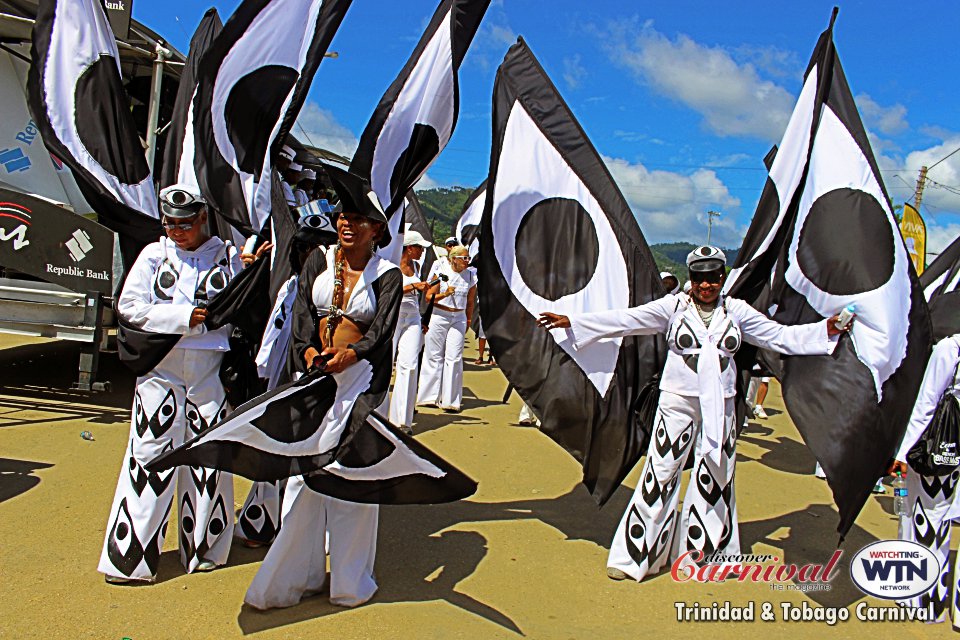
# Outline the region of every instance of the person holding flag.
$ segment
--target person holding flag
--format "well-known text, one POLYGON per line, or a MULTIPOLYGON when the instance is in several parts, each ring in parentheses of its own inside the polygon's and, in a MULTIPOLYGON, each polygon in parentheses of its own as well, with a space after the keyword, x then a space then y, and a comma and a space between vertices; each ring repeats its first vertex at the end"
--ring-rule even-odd
POLYGON ((726 275, 724 253, 716 247, 700 246, 689 254, 686 261, 692 286, 690 294, 670 294, 637 307, 568 315, 540 313, 538 325, 549 331, 565 329, 576 350, 605 339, 637 335, 664 334, 669 350, 660 383, 660 394, 654 428, 640 482, 614 536, 608 560, 608 577, 619 580, 629 577, 640 581, 686 551, 735 554, 740 552, 734 485, 737 427, 735 420, 736 368, 734 357, 743 341, 784 354, 799 355, 832 354, 838 335, 849 328, 837 328, 838 315, 826 321, 796 326, 784 326, 764 316, 741 300, 720 295, 726 275), (689 455, 693 455, 693 474, 679 518, 677 512, 681 474, 689 455))

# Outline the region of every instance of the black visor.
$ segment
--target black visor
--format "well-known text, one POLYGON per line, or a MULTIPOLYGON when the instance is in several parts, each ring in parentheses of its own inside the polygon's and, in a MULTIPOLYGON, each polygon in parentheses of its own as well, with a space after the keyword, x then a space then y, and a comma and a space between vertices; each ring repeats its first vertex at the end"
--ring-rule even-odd
POLYGON ((708 272, 718 270, 722 270, 724 267, 724 261, 717 259, 708 259, 704 260, 699 260, 694 262, 689 265, 688 270, 691 272, 708 272))

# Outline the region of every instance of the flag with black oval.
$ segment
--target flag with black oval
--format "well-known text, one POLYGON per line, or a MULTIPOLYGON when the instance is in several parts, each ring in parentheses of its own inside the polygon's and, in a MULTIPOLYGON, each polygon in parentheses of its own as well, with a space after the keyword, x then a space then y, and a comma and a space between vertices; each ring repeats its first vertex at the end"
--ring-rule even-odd
POLYGON ((919 278, 930 312, 934 342, 946 337, 960 332, 960 238, 957 238, 926 268, 919 278))
POLYGON ((786 325, 820 321, 853 304, 857 317, 850 334, 842 336, 833 356, 785 356, 782 360, 782 389, 789 414, 824 470, 840 514, 839 533, 846 534, 902 438, 930 350, 930 324, 923 293, 898 228, 860 117, 831 38, 836 11, 813 52, 797 104, 769 170, 768 180, 736 265, 727 282, 726 293, 746 300, 786 325))
POLYGON ((459 243, 468 248, 470 259, 475 258, 479 250, 479 239, 480 224, 485 203, 486 185, 486 179, 474 190, 465 203, 460 217, 456 223, 455 235, 459 243))
POLYGON ((403 199, 432 164, 449 140, 456 125, 459 107, 458 69, 491 0, 442 0, 410 58, 381 99, 361 137, 350 167, 351 172, 367 178, 383 206, 389 221, 391 243, 379 251, 380 255, 393 262, 399 262, 402 245, 403 199))
POLYGON ((639 408, 656 395, 656 378, 662 367, 666 349, 660 337, 632 337, 603 340, 577 351, 562 331, 545 332, 536 327, 536 317, 543 311, 568 314, 638 306, 662 295, 657 268, 635 218, 596 150, 523 39, 510 48, 496 76, 493 110, 494 132, 485 204, 481 222, 479 273, 480 311, 490 347, 505 375, 542 422, 541 430, 582 463, 584 484, 601 505, 607 500, 646 449, 651 425, 637 418, 639 408))
POLYGON ((299 113, 318 67, 352 0, 243 0, 201 60, 193 111, 196 146, 194 159, 197 178, 203 194, 228 222, 247 235, 261 230, 270 214, 273 148, 282 143, 299 113))
POLYGON ((161 236, 154 185, 122 82, 116 40, 100 0, 40 0, 32 33, 31 62, 27 83, 29 106, 46 147, 70 168, 84 197, 98 215, 99 222, 118 233, 125 265, 130 265, 145 245, 161 236))

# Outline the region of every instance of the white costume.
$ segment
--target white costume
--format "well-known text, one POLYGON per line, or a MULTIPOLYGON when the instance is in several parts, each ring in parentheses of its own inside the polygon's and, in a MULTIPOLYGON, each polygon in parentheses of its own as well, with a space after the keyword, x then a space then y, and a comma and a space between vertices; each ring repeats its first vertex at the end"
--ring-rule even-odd
MULTIPOLYGON (((298 276, 292 276, 279 290, 262 338, 260 348, 255 359, 259 376, 267 380, 266 391, 274 389, 279 383, 287 362, 291 335, 289 318, 297 290, 298 276)), ((271 543, 280 527, 281 517, 281 502, 283 498, 285 481, 272 482, 254 482, 237 519, 236 536, 252 542, 264 544, 271 543)))
MULTIPOLYGON (((230 326, 208 332, 203 325, 188 327, 193 308, 215 296, 242 267, 236 248, 214 237, 194 251, 183 251, 165 237, 145 247, 130 270, 118 302, 118 311, 125 320, 145 331, 183 335, 175 346, 153 370, 137 379, 130 436, 108 524, 98 571, 110 576, 149 580, 155 577, 174 493, 173 471, 150 473, 143 467, 162 451, 173 449, 227 413, 225 394, 218 375, 223 353, 229 349, 230 326)), ((181 467, 177 472, 177 491, 181 561, 189 573, 204 559, 220 566, 226 562, 233 530, 233 476, 202 468, 181 467)))
MULTIPOLYGON (((937 620, 942 620, 949 605, 952 611, 954 630, 960 629, 960 608, 955 597, 950 599, 949 574, 951 507, 955 499, 960 470, 941 476, 925 476, 911 469, 907 476, 907 486, 912 525, 904 531, 905 539, 924 545, 936 555, 940 563, 940 574, 930 591, 916 598, 900 601, 910 606, 926 608, 932 605, 937 620)), ((896 459, 905 462, 909 451, 921 437, 934 416, 939 400, 945 392, 960 398, 960 382, 957 378, 957 369, 960 362, 960 334, 943 339, 935 346, 927 366, 915 405, 896 459)), ((954 562, 954 593, 960 593, 960 580, 954 562)))
MULTIPOLYGON (((397 325, 393 341, 393 352, 395 356, 395 379, 389 407, 389 421, 397 426, 411 427, 413 423, 414 407, 416 401, 419 357, 423 342, 419 301, 419 295, 416 289, 404 294, 401 302, 397 325)), ((411 276, 403 275, 403 283, 404 287, 420 282, 418 264, 414 263, 415 274, 411 276)))
POLYGON ((293 190, 295 202, 297 207, 305 205, 310 201, 308 195, 305 190, 297 188, 293 190))
POLYGON ((440 273, 447 275, 448 281, 440 284, 440 294, 452 289, 456 292, 438 303, 458 311, 450 311, 434 308, 425 340, 423 361, 419 379, 417 404, 437 404, 444 409, 459 410, 462 398, 463 364, 462 357, 467 324, 466 307, 471 295, 470 290, 477 285, 477 277, 475 269, 469 267, 458 273, 454 271, 448 260, 438 260, 432 268, 427 280, 431 281, 440 273))
MULTIPOLYGON (((356 606, 370 599, 378 588, 373 576, 379 505, 350 503, 319 494, 310 488, 308 479, 298 475, 288 481, 283 502, 282 527, 246 593, 244 601, 257 609, 292 606, 306 596, 320 591, 325 583, 326 569, 325 532, 329 534, 331 575, 330 598, 332 603, 344 606, 356 606)), ((371 325, 366 333, 392 331, 393 327, 377 326, 378 322, 394 321, 378 313, 378 306, 389 306, 389 298, 400 295, 400 279, 396 278, 396 292, 379 289, 378 279, 396 266, 374 255, 370 260, 345 305, 343 313, 358 324, 371 325)), ((345 429, 360 394, 371 390, 371 363, 358 353, 361 359, 340 373, 332 374, 337 382, 337 396, 325 419, 323 442, 336 443, 345 429)), ((329 247, 316 250, 309 258, 300 277, 300 286, 294 308, 294 322, 314 328, 312 318, 298 319, 307 303, 300 300, 306 290, 315 313, 325 315, 333 301, 335 248, 329 247), (325 268, 318 272, 321 261, 325 262, 325 268)), ((384 394, 389 381, 389 357, 387 357, 383 388, 384 394)), ((298 328, 294 323, 294 349, 300 358, 303 354, 296 344, 298 328)))
POLYGON ((660 397, 652 435, 641 479, 614 537, 607 564, 638 580, 658 571, 684 549, 739 554, 739 540, 733 479, 737 433, 734 415, 736 368, 733 359, 743 340, 782 353, 796 355, 831 354, 837 342, 828 338, 825 322, 798 326, 784 326, 764 316, 739 299, 721 298, 711 316, 705 320, 690 296, 676 293, 635 308, 571 315, 568 332, 576 349, 600 339, 635 335, 665 334, 669 350, 660 384, 660 397), (692 450, 694 457, 693 471, 678 522, 677 509, 681 473, 692 450))

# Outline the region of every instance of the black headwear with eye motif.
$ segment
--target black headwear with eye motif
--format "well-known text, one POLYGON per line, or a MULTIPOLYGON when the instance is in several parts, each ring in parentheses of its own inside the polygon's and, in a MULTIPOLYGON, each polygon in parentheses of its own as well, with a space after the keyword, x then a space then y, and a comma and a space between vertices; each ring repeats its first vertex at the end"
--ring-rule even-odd
POLYGON ((386 217, 377 196, 373 191, 368 180, 347 171, 331 165, 323 166, 340 200, 341 212, 356 213, 375 221, 383 224, 383 233, 378 242, 378 247, 384 247, 389 244, 391 237, 386 217))

